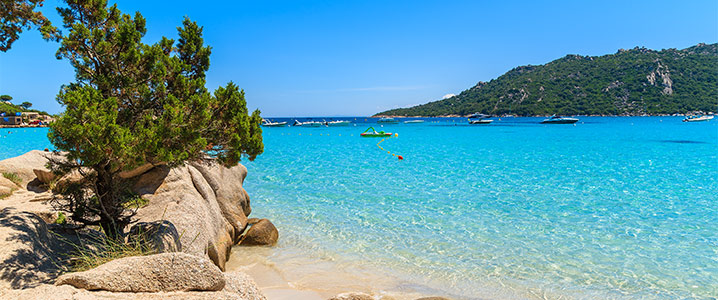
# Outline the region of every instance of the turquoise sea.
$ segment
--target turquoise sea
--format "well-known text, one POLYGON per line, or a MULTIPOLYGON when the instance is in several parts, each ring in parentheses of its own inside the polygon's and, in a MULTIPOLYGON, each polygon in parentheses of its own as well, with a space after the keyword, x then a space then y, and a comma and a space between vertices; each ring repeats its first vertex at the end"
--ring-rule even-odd
MULTIPOLYGON (((428 119, 422 124, 377 125, 373 119, 345 118, 355 123, 347 127, 302 128, 298 127, 264 128, 265 153, 252 162, 242 161, 250 171, 244 186, 251 196, 253 216, 270 218, 280 230, 280 244, 265 253, 279 265, 289 265, 293 256, 317 264, 331 262, 336 271, 361 269, 391 275, 393 284, 389 289, 474 299, 714 299, 718 294, 718 122, 682 123, 680 117, 582 117, 575 125, 540 125, 541 118, 504 118, 489 125, 467 125, 465 119, 428 119), (369 126, 399 134, 378 145, 379 138, 359 138, 359 134, 369 126), (401 161, 386 151, 403 156, 401 161)), ((0 129, 0 159, 47 147, 46 129, 0 129)))

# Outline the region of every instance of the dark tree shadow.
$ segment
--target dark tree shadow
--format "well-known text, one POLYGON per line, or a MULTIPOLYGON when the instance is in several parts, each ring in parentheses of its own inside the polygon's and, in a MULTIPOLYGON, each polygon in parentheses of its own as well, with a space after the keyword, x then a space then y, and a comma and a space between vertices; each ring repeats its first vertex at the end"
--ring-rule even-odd
POLYGON ((0 279, 9 282, 11 287, 15 289, 31 288, 43 284, 52 284, 59 275, 67 270, 66 266, 69 256, 80 244, 82 237, 96 234, 79 233, 74 229, 70 229, 54 224, 49 225, 38 215, 9 208, 5 208, 0 211, 0 227, 5 227, 14 231, 7 235, 1 243, 15 243, 23 245, 13 250, 15 252, 8 254, 0 266, 0 279))
POLYGON ((133 225, 129 232, 128 237, 128 242, 134 242, 149 243, 158 253, 169 252, 177 252, 182 250, 182 246, 179 234, 174 224, 166 220, 157 220, 159 221, 147 222, 139 222, 133 225))
POLYGON ((4 260, 0 272, 0 279, 10 282, 11 287, 15 289, 33 287, 46 282, 55 274, 60 272, 53 258, 52 248, 49 242, 50 238, 46 223, 37 215, 27 212, 21 212, 8 208, 4 208, 0 213, 0 226, 9 228, 14 231, 2 242, 6 243, 11 242, 25 245, 25 247, 17 249, 4 260))

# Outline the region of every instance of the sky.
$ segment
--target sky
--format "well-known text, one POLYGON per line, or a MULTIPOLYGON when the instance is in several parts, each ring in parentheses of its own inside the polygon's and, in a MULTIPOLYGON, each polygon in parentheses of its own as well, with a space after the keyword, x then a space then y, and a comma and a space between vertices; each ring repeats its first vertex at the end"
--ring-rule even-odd
MULTIPOLYGON (((528 64, 541 65, 569 54, 598 56, 615 53, 619 49, 640 46, 652 49, 685 48, 701 43, 718 43, 718 0, 676 1, 575 1, 421 1, 256 1, 148 1, 122 0, 117 6, 125 13, 141 12, 147 20, 146 43, 154 43, 163 36, 177 38, 176 28, 186 15, 203 26, 205 43, 212 47, 211 64, 207 77, 207 87, 211 90, 232 81, 245 90, 249 109, 260 109, 264 117, 365 116, 389 109, 426 103, 468 89, 478 82, 494 79, 515 67, 528 64)), ((9 52, 0 53, 0 93, 13 96, 16 103, 30 101, 34 108, 54 113, 64 110, 54 99, 61 86, 74 81, 74 71, 67 60, 56 60, 55 53, 60 44, 43 40, 35 30, 24 32, 9 52)), ((46 2, 42 10, 57 26, 62 22, 54 9, 63 2, 51 0, 46 2)))

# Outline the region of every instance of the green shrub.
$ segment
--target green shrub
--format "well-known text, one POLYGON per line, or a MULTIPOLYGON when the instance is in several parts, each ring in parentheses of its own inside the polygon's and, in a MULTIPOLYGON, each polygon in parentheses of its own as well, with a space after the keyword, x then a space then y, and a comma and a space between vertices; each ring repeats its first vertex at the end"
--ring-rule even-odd
POLYGON ((67 220, 65 214, 63 212, 59 212, 58 215, 57 219, 53 222, 56 224, 60 224, 63 225, 67 224, 67 220))

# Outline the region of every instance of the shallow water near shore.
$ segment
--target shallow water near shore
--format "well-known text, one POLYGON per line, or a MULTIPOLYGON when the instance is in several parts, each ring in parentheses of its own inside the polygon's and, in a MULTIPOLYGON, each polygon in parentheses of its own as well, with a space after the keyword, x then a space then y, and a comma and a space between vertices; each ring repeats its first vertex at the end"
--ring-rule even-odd
POLYGON ((243 162, 250 171, 244 185, 252 197, 253 216, 270 218, 280 230, 280 243, 276 248, 260 250, 236 249, 232 259, 241 259, 242 253, 261 256, 254 263, 270 265, 299 288, 320 289, 345 284, 345 291, 365 286, 363 290, 447 295, 462 298, 502 299, 511 298, 604 298, 627 299, 706 298, 718 296, 718 158, 718 122, 682 123, 679 117, 584 117, 575 125, 539 125, 540 118, 505 118, 490 125, 467 126, 464 119, 428 119, 424 124, 370 125, 330 128, 264 128, 265 153, 252 162, 243 162), (399 137, 385 140, 381 147, 405 158, 401 161, 376 146, 380 139, 361 138, 357 135, 371 125, 380 130, 399 133, 399 137))
MULTIPOLYGON (((357 126, 308 128, 296 127, 264 128, 265 152, 253 162, 243 161, 249 170, 244 186, 251 196, 253 216, 270 218, 280 230, 280 242, 275 248, 236 247, 227 268, 254 268, 269 270, 278 277, 261 279, 268 283, 286 281, 291 288, 313 290, 323 295, 355 290, 396 295, 440 295, 469 299, 664 299, 685 298, 710 299, 718 294, 718 122, 682 123, 680 117, 584 117, 575 125, 539 125, 540 118, 505 118, 488 125, 466 126, 466 119, 428 119, 424 124, 369 125, 372 119, 348 118, 357 126), (377 145, 381 139, 358 137, 368 126, 400 134, 377 145), (404 156, 401 161, 385 151, 404 156)), ((0 129, 0 159, 16 156, 33 149, 52 148, 46 138, 47 129, 0 129)))

